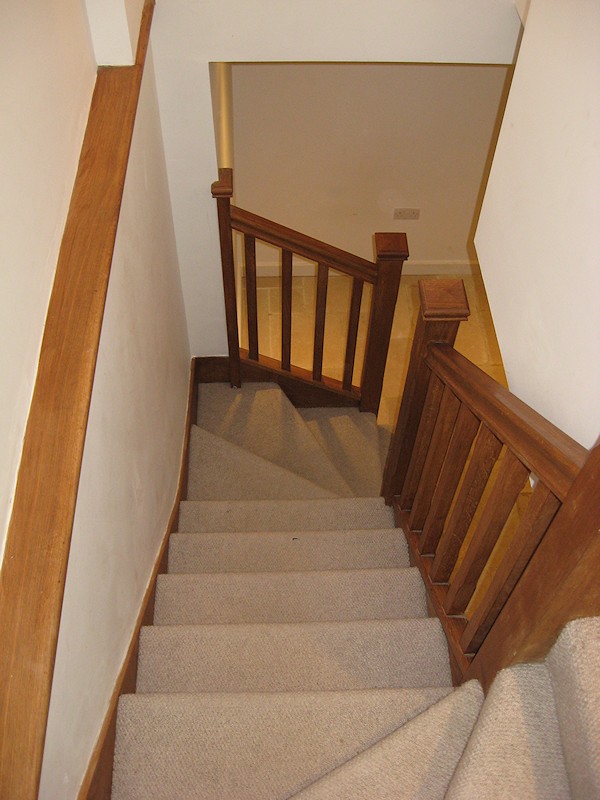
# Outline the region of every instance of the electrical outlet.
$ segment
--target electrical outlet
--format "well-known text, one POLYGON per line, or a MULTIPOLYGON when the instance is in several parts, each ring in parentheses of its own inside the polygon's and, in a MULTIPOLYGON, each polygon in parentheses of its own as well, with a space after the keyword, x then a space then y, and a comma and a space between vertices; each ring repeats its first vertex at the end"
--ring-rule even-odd
POLYGON ((398 220, 418 220, 420 217, 420 209, 416 208, 395 208, 393 212, 393 219, 398 220))

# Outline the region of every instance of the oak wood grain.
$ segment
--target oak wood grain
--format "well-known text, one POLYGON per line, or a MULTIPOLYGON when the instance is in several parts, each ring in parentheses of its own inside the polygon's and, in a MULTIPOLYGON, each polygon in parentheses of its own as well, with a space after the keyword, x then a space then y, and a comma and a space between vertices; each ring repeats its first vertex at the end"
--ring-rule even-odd
POLYGON ((475 589, 484 567, 488 560, 529 474, 527 469, 509 449, 499 465, 499 470, 488 500, 483 509, 482 515, 476 526, 466 552, 451 582, 446 601, 445 608, 450 615, 461 614, 465 611, 475 589))
POLYGON ((312 374, 313 380, 318 381, 322 378, 322 368, 325 326, 328 282, 328 267, 320 262, 318 266, 314 334, 313 365, 312 374))
POLYGON ((399 412, 387 457, 382 484, 382 493, 387 504, 391 504, 393 497, 400 494, 403 488, 412 454, 431 373, 430 369, 423 361, 430 342, 444 342, 450 345, 454 343, 460 321, 468 318, 469 310, 462 281, 453 281, 453 285, 435 280, 419 281, 420 293, 426 297, 427 318, 421 311, 418 317, 405 384, 399 412), (438 303, 442 308, 453 307, 456 313, 452 318, 437 318, 432 311, 438 303))
POLYGON ((561 506, 466 673, 465 679, 478 678, 487 689, 499 670, 511 664, 544 658, 565 624, 570 620, 582 617, 600 615, 600 538, 598 534, 600 524, 600 440, 589 455, 582 469, 575 478, 561 506))
POLYGON ((413 531, 422 531, 430 509, 433 497, 458 415, 460 407, 460 403, 452 391, 445 387, 443 393, 429 448, 410 513, 410 526, 413 531))
POLYGON ((522 574, 527 564, 541 540, 560 506, 558 499, 543 484, 538 484, 529 501, 524 515, 507 549, 502 558, 484 595, 481 599, 471 617, 461 639, 461 646, 465 652, 476 652, 486 636, 522 574))
POLYGON ((361 304, 363 291, 363 282, 355 278, 353 282, 350 306, 347 336, 342 386, 346 390, 350 390, 352 385, 359 325, 361 304))
POLYGON ((465 405, 461 405, 448 450, 432 500, 430 510, 425 521, 419 541, 420 551, 425 554, 431 554, 435 552, 465 465, 479 426, 479 421, 465 405))
MULTIPOLYGON (((230 382, 232 386, 241 387, 239 356, 239 340, 237 316, 237 306, 233 244, 231 222, 231 210, 230 197, 224 194, 216 196, 219 234, 224 295, 226 325, 228 345, 230 373, 230 382)), ((219 170, 220 174, 224 170, 219 170)))
POLYGON ((440 538, 431 572, 433 582, 445 583, 448 581, 456 563, 459 553, 492 471, 503 445, 498 439, 485 425, 481 425, 475 444, 472 456, 468 463, 462 483, 453 509, 440 538))
POLYGON ((233 228, 243 233, 252 235, 261 240, 292 252, 317 263, 325 263, 341 272, 371 283, 375 283, 377 276, 377 269, 374 263, 269 220, 235 206, 231 206, 231 223, 233 228))
POLYGON ((288 250, 282 250, 282 285, 281 289, 282 295, 282 346, 281 365, 284 370, 289 371, 291 367, 292 316, 292 252, 288 250))
POLYGON ((584 448, 448 345, 432 344, 425 359, 427 364, 478 417, 483 420, 489 429, 518 456, 521 461, 560 499, 564 498, 575 477, 584 464, 587 453, 584 448))
POLYGON ((249 353, 248 357, 253 360, 258 360, 259 349, 258 336, 257 284, 256 281, 256 249, 255 238, 250 235, 244 235, 244 242, 245 267, 246 281, 247 320, 248 328, 248 340, 249 344, 248 349, 249 353))
POLYGON ((369 319, 361 385, 361 411, 377 414, 379 406, 398 291, 403 265, 409 254, 406 235, 402 233, 375 233, 375 242, 377 257, 377 279, 374 286, 369 319))
POLYGON ((0 796, 17 800, 32 800, 37 796, 65 577, 91 393, 114 244, 152 14, 153 2, 145 3, 135 66, 99 69, 59 256, 45 327, 34 391, 26 430, 0 581, 0 796))

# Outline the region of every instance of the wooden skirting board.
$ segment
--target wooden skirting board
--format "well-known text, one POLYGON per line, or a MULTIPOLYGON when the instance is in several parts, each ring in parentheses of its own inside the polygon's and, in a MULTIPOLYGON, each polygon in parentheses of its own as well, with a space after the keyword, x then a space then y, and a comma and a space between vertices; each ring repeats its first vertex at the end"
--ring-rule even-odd
POLYGON ((78 800, 107 800, 111 794, 111 790, 118 703, 120 695, 135 692, 137 675, 137 662, 140 627, 153 624, 155 594, 157 575, 167 573, 168 563, 168 545, 169 535, 178 528, 179 502, 187 498, 188 458, 188 450, 191 426, 197 421, 197 384, 195 378, 195 363, 191 362, 187 411, 178 487, 168 526, 149 581, 134 628, 130 644, 112 694, 107 713, 78 795, 78 800))
POLYGON ((17 480, 0 581, 0 797, 15 800, 33 800, 37 797, 67 564, 94 374, 119 214, 152 17, 154 0, 147 0, 142 17, 136 62, 133 66, 99 68, 52 290, 17 480))

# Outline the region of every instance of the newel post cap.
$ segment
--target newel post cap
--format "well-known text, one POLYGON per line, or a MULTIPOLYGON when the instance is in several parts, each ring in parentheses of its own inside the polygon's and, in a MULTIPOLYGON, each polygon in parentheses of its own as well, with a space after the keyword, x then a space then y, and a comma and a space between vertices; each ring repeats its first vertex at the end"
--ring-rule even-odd
POLYGON ((459 279, 431 279, 418 281, 422 317, 426 319, 447 320, 466 320, 470 314, 470 310, 463 281, 459 279))
POLYGON ((389 232, 380 232, 375 234, 375 243, 377 259, 392 260, 398 260, 405 261, 409 256, 407 238, 405 233, 389 232))

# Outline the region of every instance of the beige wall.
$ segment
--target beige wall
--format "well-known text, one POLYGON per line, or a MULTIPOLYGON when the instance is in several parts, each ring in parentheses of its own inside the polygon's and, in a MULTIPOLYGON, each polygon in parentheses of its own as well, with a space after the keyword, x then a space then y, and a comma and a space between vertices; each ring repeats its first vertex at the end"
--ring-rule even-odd
POLYGON ((96 72, 87 23, 80 0, 49 3, 42 0, 4 0, 0 5, 0 93, 2 109, 0 120, 0 326, 0 443, 0 560, 4 548, 24 434, 35 379, 42 336, 57 259, 87 118, 96 72))
POLYGON ((154 37, 158 90, 179 259, 181 267, 191 349, 195 356, 227 353, 215 205, 210 195, 210 185, 217 175, 208 67, 209 61, 255 62, 286 61, 391 62, 512 63, 521 23, 511 0, 418 0, 376 0, 368 4, 358 0, 286 0, 263 0, 259 2, 210 0, 197 4, 186 0, 170 0, 156 5, 154 37))
POLYGON ((510 386, 519 396, 587 447, 593 444, 600 431, 600 271, 598 267, 600 248, 600 105, 597 98, 600 81, 600 4, 594 0, 532 0, 476 237, 477 248, 510 386))
POLYGON ((151 57, 146 64, 116 242, 89 417, 60 630, 40 794, 40 798, 68 800, 75 797, 100 729, 174 501, 182 450, 189 370, 189 353, 158 114, 151 57))
MULTIPOLYGON (((473 250, 474 213, 508 69, 504 66, 385 64, 234 64, 235 196, 238 205, 372 260, 374 231, 407 231, 411 255, 406 272, 468 272, 473 250), (394 221, 393 208, 421 208, 420 221, 394 221)), ((263 252, 263 261, 273 260, 271 253, 263 252)))

